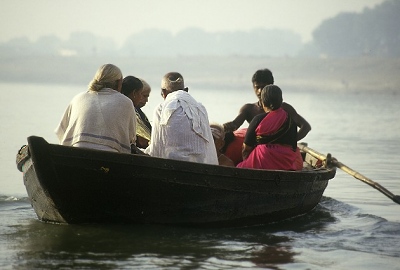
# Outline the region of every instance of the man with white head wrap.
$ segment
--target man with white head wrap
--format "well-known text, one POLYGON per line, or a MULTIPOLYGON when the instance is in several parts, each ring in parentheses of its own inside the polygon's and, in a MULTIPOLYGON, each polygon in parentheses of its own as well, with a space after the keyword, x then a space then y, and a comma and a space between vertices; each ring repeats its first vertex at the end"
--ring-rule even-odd
POLYGON ((157 157, 203 163, 214 164, 218 164, 218 160, 209 123, 207 111, 203 105, 195 100, 188 92, 188 88, 184 86, 184 81, 182 75, 176 72, 170 72, 163 77, 161 85, 161 94, 164 100, 155 110, 153 116, 153 129, 151 135, 150 145, 146 148, 145 153, 157 157))
POLYGON ((67 108, 60 123, 55 131, 61 144, 68 146, 80 147, 117 152, 130 153, 131 149, 130 145, 136 141, 136 120, 134 107, 131 100, 120 93, 122 84, 122 74, 119 68, 111 64, 107 64, 100 67, 95 76, 89 85, 88 91, 79 94, 74 97, 67 108))

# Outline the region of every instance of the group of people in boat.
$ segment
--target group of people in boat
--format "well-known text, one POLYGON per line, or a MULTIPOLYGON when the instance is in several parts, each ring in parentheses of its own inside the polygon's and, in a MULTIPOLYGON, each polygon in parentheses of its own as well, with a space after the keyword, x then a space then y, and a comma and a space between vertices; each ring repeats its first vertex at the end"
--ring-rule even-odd
POLYGON ((145 80, 132 76, 123 77, 121 70, 113 64, 105 64, 98 69, 86 92, 76 95, 69 104, 55 132, 62 145, 125 153, 145 154, 156 157, 243 168, 291 170, 301 170, 303 163, 297 144, 311 129, 310 125, 290 104, 283 102, 282 91, 274 82, 272 72, 268 69, 257 70, 252 79, 253 88, 258 99, 256 103, 242 105, 237 117, 233 121, 222 124, 210 123, 206 108, 192 97, 185 85, 183 76, 177 72, 170 72, 164 75, 161 81, 161 94, 163 101, 155 108, 151 123, 141 109, 148 101, 151 88, 145 80), (248 128, 240 128, 246 120, 249 124, 248 128))

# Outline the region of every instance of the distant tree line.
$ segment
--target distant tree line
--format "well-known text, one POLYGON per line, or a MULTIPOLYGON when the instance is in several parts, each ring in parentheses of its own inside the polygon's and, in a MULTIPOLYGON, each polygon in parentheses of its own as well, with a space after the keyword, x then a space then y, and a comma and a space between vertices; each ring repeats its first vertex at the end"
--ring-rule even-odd
POLYGON ((258 55, 281 56, 287 55, 294 56, 300 51, 303 46, 300 35, 290 31, 278 30, 256 29, 249 32, 240 31, 234 32, 229 32, 209 33, 197 28, 190 28, 179 32, 175 35, 165 30, 149 29, 128 37, 123 45, 118 48, 112 39, 98 37, 88 32, 78 32, 72 33, 67 41, 63 41, 54 35, 40 37, 36 42, 30 42, 26 37, 14 39, 0 45, 0 54, 5 55, 39 55, 48 54, 68 56, 106 55, 110 54, 122 56, 153 56, 158 57, 184 55, 188 56, 195 55, 258 55))
POLYGON ((341 13, 334 18, 323 21, 319 27, 313 32, 313 40, 307 44, 302 43, 300 35, 288 30, 255 29, 247 32, 243 31, 209 33, 197 28, 186 29, 174 35, 165 30, 149 29, 128 37, 122 46, 117 46, 111 38, 99 37, 87 32, 76 32, 71 34, 68 40, 64 41, 53 35, 43 36, 33 43, 26 37, 16 38, 0 44, 0 57, 23 57, 47 55, 76 57, 83 56, 101 56, 112 55, 116 56, 151 57, 207 55, 232 56, 237 55, 250 56, 289 57, 303 56, 312 57, 348 57, 365 55, 387 57, 400 57, 400 0, 389 0, 371 9, 366 8, 362 13, 341 13))
POLYGON ((361 14, 351 13, 342 13, 332 19, 326 20, 313 32, 313 44, 311 44, 314 50, 313 54, 317 53, 329 56, 334 56, 341 57, 363 55, 368 55, 388 57, 400 57, 400 1, 396 0, 383 2, 383 3, 373 9, 366 8, 361 14))

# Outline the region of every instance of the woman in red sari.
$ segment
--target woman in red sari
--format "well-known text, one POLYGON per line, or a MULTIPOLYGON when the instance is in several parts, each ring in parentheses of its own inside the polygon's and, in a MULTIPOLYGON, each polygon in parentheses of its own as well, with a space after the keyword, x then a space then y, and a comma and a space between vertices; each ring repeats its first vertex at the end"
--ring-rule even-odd
POLYGON ((266 169, 275 170, 301 170, 303 166, 302 158, 299 150, 297 146, 297 126, 293 121, 286 111, 281 108, 282 100, 282 91, 277 85, 266 85, 261 92, 261 99, 263 104, 263 108, 265 112, 254 117, 247 130, 242 151, 243 161, 236 166, 242 168, 266 169))

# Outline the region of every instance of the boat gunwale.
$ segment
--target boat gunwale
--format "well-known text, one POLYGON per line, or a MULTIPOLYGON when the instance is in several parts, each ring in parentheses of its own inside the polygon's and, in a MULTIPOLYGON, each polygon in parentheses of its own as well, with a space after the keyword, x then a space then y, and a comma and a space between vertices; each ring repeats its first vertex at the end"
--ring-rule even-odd
MULTIPOLYGON (((292 179, 293 177, 319 175, 318 180, 328 180, 332 178, 331 175, 335 173, 337 167, 327 167, 315 168, 311 170, 305 169, 298 171, 276 170, 269 170, 231 167, 211 164, 197 163, 188 161, 167 159, 144 155, 121 153, 110 152, 92 149, 86 149, 68 146, 57 145, 49 143, 51 150, 51 155, 57 158, 63 159, 68 148, 68 156, 78 160, 88 160, 100 162, 108 162, 134 166, 139 167, 154 168, 159 170, 180 172, 185 173, 192 173, 198 175, 206 175, 216 177, 220 176, 227 177, 227 176, 238 179, 254 180, 259 181, 264 177, 271 174, 275 174, 284 175, 280 180, 288 179, 292 179), (136 163, 135 160, 146 160, 145 164, 136 163), (84 157, 81 153, 85 153, 84 157), (96 155, 100 153, 102 155, 96 155)), ((73 162, 74 166, 80 162, 73 162)))

